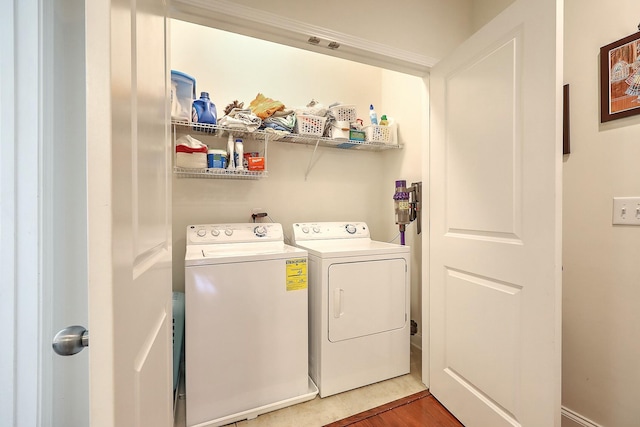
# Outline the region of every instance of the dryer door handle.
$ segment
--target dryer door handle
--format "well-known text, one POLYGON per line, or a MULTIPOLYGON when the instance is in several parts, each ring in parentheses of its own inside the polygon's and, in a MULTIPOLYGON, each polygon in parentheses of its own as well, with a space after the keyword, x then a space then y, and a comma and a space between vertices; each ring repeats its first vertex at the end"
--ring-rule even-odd
POLYGON ((344 313, 342 310, 342 299, 344 291, 343 289, 339 288, 335 288, 333 294, 333 306, 334 318, 340 318, 344 313))

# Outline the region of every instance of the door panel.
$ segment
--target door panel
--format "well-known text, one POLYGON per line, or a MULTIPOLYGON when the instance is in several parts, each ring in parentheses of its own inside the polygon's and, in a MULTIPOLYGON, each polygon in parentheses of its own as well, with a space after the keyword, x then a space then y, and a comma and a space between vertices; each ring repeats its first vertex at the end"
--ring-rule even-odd
POLYGON ((172 426, 172 302, 171 283, 170 146, 168 135, 165 47, 165 3, 154 0, 125 1, 121 0, 103 0, 87 3, 87 76, 87 117, 89 281, 89 329, 91 333, 90 364, 90 409, 92 426, 172 426))
POLYGON ((448 142, 446 181, 447 187, 447 227, 450 232, 458 232, 481 238, 485 236, 503 236, 516 237, 520 222, 521 183, 520 138, 519 132, 520 118, 518 82, 520 62, 517 58, 523 40, 519 31, 496 49, 491 48, 476 58, 464 68, 449 76, 446 81, 447 101, 446 109, 448 142))
POLYGON ((518 366, 517 361, 520 348, 518 333, 521 310, 520 304, 521 288, 514 284, 504 283, 467 273, 446 268, 445 286, 446 290, 445 310, 446 340, 445 364, 446 372, 466 387, 490 399, 506 413, 513 414, 517 412, 518 366), (494 374, 501 380, 495 381, 494 374))
POLYGON ((165 98, 165 79, 164 24, 162 2, 150 0, 141 1, 137 0, 137 17, 134 28, 135 36, 133 51, 136 60, 133 66, 133 89, 136 95, 132 100, 136 113, 133 119, 133 159, 134 163, 133 188, 135 251, 138 261, 162 255, 164 245, 167 240, 166 229, 169 220, 167 207, 172 202, 167 197, 166 170, 157 166, 166 164, 166 146, 157 142, 164 141, 166 130, 164 123, 166 112, 164 103, 158 101, 165 98))
POLYGON ((561 59, 558 40, 562 35, 556 1, 545 0, 541 2, 517 1, 435 67, 431 74, 431 202, 430 249, 431 392, 466 426, 560 426, 560 274, 561 96, 561 59))

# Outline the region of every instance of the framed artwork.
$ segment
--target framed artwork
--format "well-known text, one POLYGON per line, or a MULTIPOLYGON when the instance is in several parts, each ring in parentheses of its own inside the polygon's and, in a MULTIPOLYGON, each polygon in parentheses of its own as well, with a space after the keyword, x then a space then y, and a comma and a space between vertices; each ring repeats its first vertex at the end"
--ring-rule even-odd
POLYGON ((600 78, 601 88, 600 92, 601 102, 601 123, 624 117, 640 114, 640 32, 639 32, 602 47, 600 51, 600 78))

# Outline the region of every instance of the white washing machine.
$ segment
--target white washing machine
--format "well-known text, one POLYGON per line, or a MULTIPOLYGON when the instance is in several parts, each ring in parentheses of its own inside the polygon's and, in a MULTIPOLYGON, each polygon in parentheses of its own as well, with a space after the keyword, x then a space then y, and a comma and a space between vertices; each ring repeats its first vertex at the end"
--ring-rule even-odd
POLYGON ((324 397, 408 373, 410 369, 410 254, 410 247, 371 240, 369 229, 365 223, 320 222, 316 223, 297 223, 292 226, 295 245, 308 251, 309 263, 309 374, 319 389, 320 396, 324 397))
POLYGON ((307 251, 284 244, 282 225, 273 223, 250 224, 223 224, 191 225, 187 227, 185 265, 185 354, 186 414, 187 426, 218 426, 256 417, 260 414, 315 398, 318 389, 308 377, 308 320, 307 251))

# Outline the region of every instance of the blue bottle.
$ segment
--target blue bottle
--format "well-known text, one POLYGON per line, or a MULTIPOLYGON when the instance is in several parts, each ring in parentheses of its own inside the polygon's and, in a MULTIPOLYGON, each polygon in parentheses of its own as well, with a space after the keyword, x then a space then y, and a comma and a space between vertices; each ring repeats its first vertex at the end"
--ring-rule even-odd
POLYGON ((199 123, 216 124, 217 120, 217 112, 215 104, 210 100, 208 92, 201 92, 201 97, 193 102, 192 117, 192 121, 199 123))

